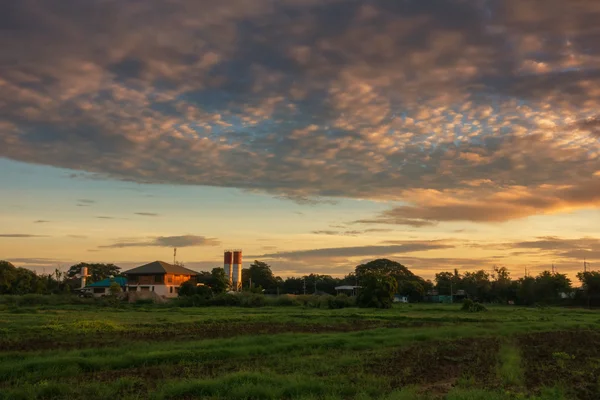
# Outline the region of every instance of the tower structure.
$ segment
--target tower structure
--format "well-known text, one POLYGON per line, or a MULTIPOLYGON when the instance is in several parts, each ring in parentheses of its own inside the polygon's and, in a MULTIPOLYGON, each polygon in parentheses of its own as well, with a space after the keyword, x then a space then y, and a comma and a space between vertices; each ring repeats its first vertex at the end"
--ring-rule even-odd
POLYGON ((242 291, 242 250, 233 250, 233 260, 232 283, 232 288, 237 291, 242 291))
POLYGON ((224 266, 225 276, 227 277, 229 285, 233 288, 233 252, 227 249, 224 253, 224 266))

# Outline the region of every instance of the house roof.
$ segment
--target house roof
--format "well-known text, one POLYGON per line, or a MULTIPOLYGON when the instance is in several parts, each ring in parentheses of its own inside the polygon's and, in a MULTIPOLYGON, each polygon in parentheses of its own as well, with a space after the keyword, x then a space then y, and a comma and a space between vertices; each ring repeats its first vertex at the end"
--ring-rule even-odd
POLYGON ((344 285, 342 286, 338 286, 333 289, 338 290, 353 290, 357 288, 361 288, 361 286, 356 286, 344 285))
POLYGON ((158 274, 166 274, 191 275, 198 275, 198 272, 188 269, 184 267, 170 264, 160 261, 156 261, 151 263, 123 272, 124 275, 135 275, 158 274))
POLYGON ((121 286, 126 286, 127 282, 127 279, 123 277, 116 277, 114 278, 107 278, 103 280, 87 285, 85 286, 88 287, 110 287, 110 286, 113 281, 117 283, 121 286))

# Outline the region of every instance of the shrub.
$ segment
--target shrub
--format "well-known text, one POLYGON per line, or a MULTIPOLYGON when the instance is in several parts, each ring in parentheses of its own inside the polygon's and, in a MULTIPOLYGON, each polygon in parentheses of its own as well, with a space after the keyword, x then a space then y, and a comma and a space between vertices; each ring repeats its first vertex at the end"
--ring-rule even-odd
POLYGON ((171 304, 180 307, 192 307, 207 306, 210 300, 203 296, 198 294, 195 294, 190 296, 180 297, 173 299, 171 304))
POLYGON ((244 307, 263 307, 267 305, 267 301, 264 295, 254 293, 246 292, 239 295, 238 294, 240 305, 244 307))
POLYGON ((483 312, 487 311, 487 308, 481 304, 476 302, 474 302, 470 299, 465 299, 461 308, 462 311, 471 312, 483 312))
POLYGON ((356 299, 348 296, 344 294, 340 294, 336 296, 330 296, 332 297, 329 301, 329 308, 332 309, 338 309, 357 306, 356 305, 356 299))
POLYGON ((240 304, 240 299, 238 295, 230 294, 220 294, 212 298, 208 303, 209 305, 218 306, 239 306, 240 304))
POLYGON ((311 295, 299 295, 301 296, 297 296, 297 300, 299 301, 302 306, 310 308, 319 308, 320 306, 319 296, 311 295))
POLYGON ((278 297, 274 300, 273 305, 278 306, 300 306, 301 304, 297 299, 291 296, 285 295, 283 295, 278 297))

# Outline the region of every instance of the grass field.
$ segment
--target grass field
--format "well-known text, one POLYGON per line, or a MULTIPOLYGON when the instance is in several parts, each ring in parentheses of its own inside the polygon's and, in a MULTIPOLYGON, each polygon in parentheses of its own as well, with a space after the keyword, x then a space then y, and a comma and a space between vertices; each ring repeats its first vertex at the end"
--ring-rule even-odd
POLYGON ((459 310, 460 305, 401 305, 389 310, 346 309, 326 310, 295 307, 236 308, 232 307, 182 308, 143 306, 119 308, 97 308, 91 305, 20 307, 1 305, 0 310, 0 399, 184 399, 203 398, 226 399, 465 399, 600 399, 600 312, 577 309, 490 307, 488 312, 468 313, 459 310))

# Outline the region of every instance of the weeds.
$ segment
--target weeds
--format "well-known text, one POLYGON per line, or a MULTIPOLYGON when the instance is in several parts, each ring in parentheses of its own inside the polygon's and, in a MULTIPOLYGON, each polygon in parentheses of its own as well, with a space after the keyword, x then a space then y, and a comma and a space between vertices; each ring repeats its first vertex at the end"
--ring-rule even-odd
POLYGON ((474 302, 470 299, 465 299, 463 302, 461 309, 462 311, 473 312, 471 313, 479 312, 483 312, 487 311, 487 308, 481 304, 476 302, 474 302))

